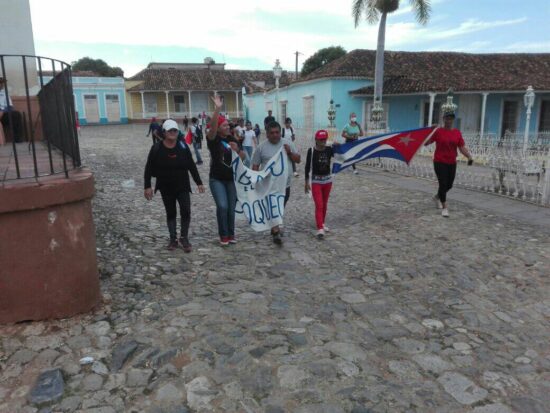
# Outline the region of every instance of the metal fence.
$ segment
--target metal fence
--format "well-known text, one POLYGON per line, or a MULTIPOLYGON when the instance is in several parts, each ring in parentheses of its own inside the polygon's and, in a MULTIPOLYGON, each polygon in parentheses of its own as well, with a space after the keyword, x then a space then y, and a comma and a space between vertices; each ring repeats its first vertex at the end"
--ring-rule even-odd
MULTIPOLYGON (((486 192, 544 206, 550 206, 550 132, 542 132, 529 134, 527 150, 523 151, 524 134, 514 133, 507 133, 502 137, 492 134, 469 133, 463 134, 464 140, 474 159, 474 165, 470 167, 461 162, 458 169, 454 185, 468 189, 486 192)), ((385 158, 377 158, 366 161, 362 165, 382 169, 389 172, 436 181, 432 159, 435 146, 431 145, 420 150, 409 165, 396 160, 385 158)), ((296 138, 295 144, 302 154, 314 144, 313 136, 316 129, 328 129, 319 125, 313 128, 294 127, 296 138)), ((340 140, 341 130, 332 130, 333 140, 340 140)), ((369 136, 389 132, 385 131, 366 131, 369 136)))
POLYGON ((1 112, 3 142, 0 142, 0 180, 31 178, 62 173, 67 177, 70 170, 81 166, 70 65, 64 62, 46 57, 23 55, 0 55, 0 75, 4 80, 0 93, 0 106, 4 106, 1 112), (43 81, 46 76, 51 79, 47 82, 43 81))

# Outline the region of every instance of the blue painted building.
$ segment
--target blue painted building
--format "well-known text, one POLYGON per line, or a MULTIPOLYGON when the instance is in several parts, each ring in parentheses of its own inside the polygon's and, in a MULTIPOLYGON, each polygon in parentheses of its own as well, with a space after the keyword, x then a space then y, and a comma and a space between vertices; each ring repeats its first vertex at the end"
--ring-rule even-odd
MULTIPOLYGON (((402 130, 420 127, 441 121, 441 106, 446 100, 447 90, 452 87, 455 94, 454 101, 458 106, 456 126, 466 133, 480 133, 501 136, 507 131, 522 133, 525 127, 526 115, 523 98, 529 84, 535 89, 535 98, 532 110, 529 129, 532 134, 550 131, 550 54, 474 54, 443 52, 396 52, 386 51, 385 56, 385 71, 383 100, 384 118, 381 126, 389 130, 402 130)), ((375 50, 354 50, 341 58, 329 63, 307 76, 276 90, 252 91, 247 96, 246 102, 250 120, 260 123, 270 108, 280 121, 286 116, 292 117, 295 126, 310 129, 327 128, 327 109, 332 98, 336 107, 336 127, 340 130, 347 124, 350 112, 355 112, 364 129, 370 129, 375 61, 375 50)))
MULTIPOLYGON (((88 72, 73 72, 72 78, 75 107, 81 125, 100 124, 113 124, 128 123, 125 84, 124 78, 120 77, 100 77, 88 72)), ((51 74, 47 74, 42 78, 46 84, 51 78, 51 74)))

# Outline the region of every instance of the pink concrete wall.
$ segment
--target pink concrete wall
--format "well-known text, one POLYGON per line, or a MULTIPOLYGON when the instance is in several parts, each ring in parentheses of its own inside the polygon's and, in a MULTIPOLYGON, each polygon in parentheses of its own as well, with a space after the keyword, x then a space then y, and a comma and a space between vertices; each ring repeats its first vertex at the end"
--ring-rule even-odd
POLYGON ((11 181, 0 188, 0 323, 67 317, 79 313, 88 311, 98 304, 100 296, 96 256, 95 232, 90 202, 94 192, 94 177, 87 169, 72 172, 69 178, 52 176, 35 181, 11 181))

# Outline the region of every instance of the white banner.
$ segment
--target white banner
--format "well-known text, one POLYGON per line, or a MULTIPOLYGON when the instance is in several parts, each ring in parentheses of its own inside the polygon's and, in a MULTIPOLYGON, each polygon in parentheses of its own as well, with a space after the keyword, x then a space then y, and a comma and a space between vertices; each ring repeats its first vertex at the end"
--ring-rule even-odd
POLYGON ((288 173, 288 157, 283 146, 279 151, 269 160, 262 171, 254 171, 246 167, 240 158, 233 152, 234 158, 232 164, 237 195, 236 216, 246 220, 255 231, 269 230, 274 226, 282 224, 284 213, 284 202, 288 173))

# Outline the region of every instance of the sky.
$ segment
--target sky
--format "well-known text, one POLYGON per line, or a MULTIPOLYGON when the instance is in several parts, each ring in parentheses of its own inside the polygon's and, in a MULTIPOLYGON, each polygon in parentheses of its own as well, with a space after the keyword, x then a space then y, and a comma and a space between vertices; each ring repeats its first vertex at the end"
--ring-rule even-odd
MULTIPOLYGON (((202 62, 205 57, 212 57, 218 63, 226 63, 227 69, 247 69, 270 70, 278 58, 285 70, 295 70, 295 52, 299 50, 299 65, 320 48, 339 45, 347 50, 376 48, 378 27, 363 20, 356 29, 351 13, 352 0, 211 0, 207 1, 155 0, 148 2, 132 0, 30 0, 36 54, 71 62, 85 56, 102 59, 112 66, 120 66, 128 77, 143 69, 150 62, 202 62)), ((386 35, 386 50, 403 51, 455 51, 477 53, 520 52, 550 52, 550 0, 432 0, 432 12, 429 22, 424 26, 417 23, 407 0, 402 0, 399 10, 388 17, 386 35)))

